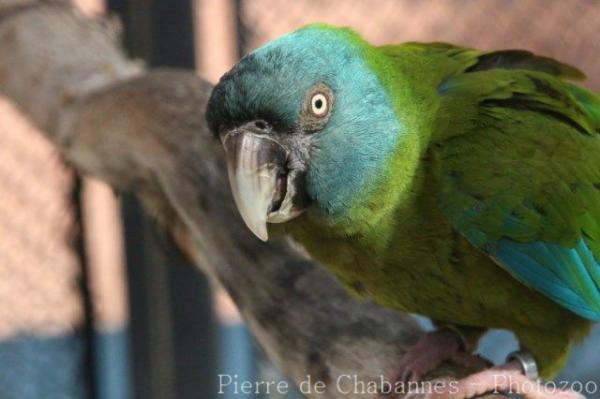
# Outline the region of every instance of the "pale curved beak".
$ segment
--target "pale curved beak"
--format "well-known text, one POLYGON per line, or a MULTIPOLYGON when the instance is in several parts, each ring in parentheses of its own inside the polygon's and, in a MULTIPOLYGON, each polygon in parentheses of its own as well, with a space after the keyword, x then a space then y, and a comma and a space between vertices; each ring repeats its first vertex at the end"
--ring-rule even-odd
POLYGON ((268 238, 267 223, 271 217, 278 222, 287 220, 291 217, 286 217, 281 206, 285 203, 287 191, 287 172, 285 167, 289 152, 284 147, 272 138, 243 129, 235 129, 224 136, 222 142, 226 152, 228 175, 235 202, 244 221, 250 230, 259 238, 265 242, 268 238))

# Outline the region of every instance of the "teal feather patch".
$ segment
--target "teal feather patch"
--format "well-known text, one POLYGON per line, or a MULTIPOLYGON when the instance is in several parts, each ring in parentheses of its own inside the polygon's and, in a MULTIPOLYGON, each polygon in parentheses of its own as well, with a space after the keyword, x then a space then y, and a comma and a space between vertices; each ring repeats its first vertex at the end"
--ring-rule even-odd
POLYGON ((495 259, 508 271, 523 283, 543 293, 554 301, 585 318, 596 321, 600 321, 600 265, 583 239, 579 240, 576 246, 572 248, 565 248, 560 245, 538 241, 529 243, 520 243, 507 239, 502 239, 497 242, 494 252, 489 254, 495 259))

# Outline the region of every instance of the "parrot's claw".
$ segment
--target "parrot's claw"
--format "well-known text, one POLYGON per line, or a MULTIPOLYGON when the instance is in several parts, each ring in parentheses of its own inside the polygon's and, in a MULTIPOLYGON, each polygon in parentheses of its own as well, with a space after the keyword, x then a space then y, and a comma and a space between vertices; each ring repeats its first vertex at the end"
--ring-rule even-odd
POLYGON ((418 381, 430 372, 436 369, 446 361, 451 361, 460 365, 476 370, 487 368, 490 364, 484 359, 478 356, 465 352, 463 338, 454 330, 443 328, 423 335, 405 354, 400 361, 396 375, 393 381, 400 382, 418 381))
POLYGON ((395 380, 399 382, 418 381, 430 371, 436 368, 459 351, 461 343, 459 339, 446 330, 438 330, 422 335, 416 343, 404 354, 399 363, 395 380))
POLYGON ((554 385, 550 385, 546 386, 538 381, 534 381, 526 377, 523 373, 522 365, 517 361, 512 361, 502 366, 494 367, 467 377, 461 380, 446 384, 442 389, 436 389, 436 393, 431 393, 426 396, 427 399, 469 399, 479 397, 485 394, 508 393, 512 395, 516 394, 526 399, 585 399, 585 396, 573 391, 559 389, 554 385))

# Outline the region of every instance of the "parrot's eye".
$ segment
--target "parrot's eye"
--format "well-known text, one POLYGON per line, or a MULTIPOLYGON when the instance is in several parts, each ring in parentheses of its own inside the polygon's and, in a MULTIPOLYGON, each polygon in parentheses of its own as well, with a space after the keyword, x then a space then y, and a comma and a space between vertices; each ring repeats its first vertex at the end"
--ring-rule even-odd
POLYGON ((319 83, 312 88, 306 95, 302 113, 300 120, 300 124, 303 130, 307 132, 314 132, 323 128, 331 115, 334 103, 334 93, 325 83, 319 83))
POLYGON ((316 93, 312 95, 311 102, 311 111, 314 116, 321 117, 325 116, 327 114, 329 106, 327 97, 322 93, 316 93))

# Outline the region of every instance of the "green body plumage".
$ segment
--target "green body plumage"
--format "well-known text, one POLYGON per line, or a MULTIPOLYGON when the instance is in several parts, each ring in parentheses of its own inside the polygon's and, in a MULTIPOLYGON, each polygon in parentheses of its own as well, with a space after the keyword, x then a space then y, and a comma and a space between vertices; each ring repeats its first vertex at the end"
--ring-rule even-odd
MULTIPOLYGON (((303 29, 336 33, 365 62, 385 91, 402 131, 383 167, 368 176, 342 213, 331 211, 333 200, 321 201, 294 220, 278 227, 302 243, 313 257, 325 265, 357 293, 395 309, 424 314, 436 320, 466 326, 509 329, 516 333, 523 347, 534 354, 547 378, 559 371, 571 346, 585 337, 599 311, 600 270, 594 258, 600 259, 600 97, 564 80, 583 77, 575 68, 522 51, 482 52, 440 43, 373 47, 351 32, 321 25, 303 29), (554 297, 554 278, 561 281, 554 297)), ((319 175, 314 171, 312 195, 316 203, 328 184, 318 185, 319 175)))

